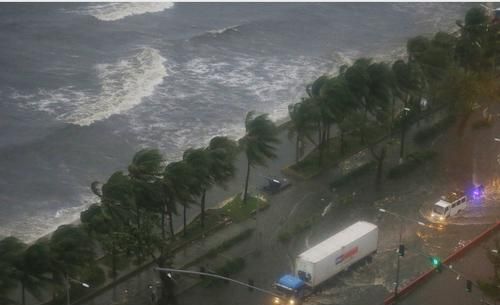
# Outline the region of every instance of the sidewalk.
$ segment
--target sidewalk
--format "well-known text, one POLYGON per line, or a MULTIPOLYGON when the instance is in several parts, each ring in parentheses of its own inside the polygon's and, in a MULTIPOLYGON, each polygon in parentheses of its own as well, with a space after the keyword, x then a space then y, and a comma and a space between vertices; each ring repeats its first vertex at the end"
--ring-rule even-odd
MULTIPOLYGON (((140 305, 141 304, 151 304, 150 297, 153 290, 156 290, 159 285, 158 273, 153 269, 157 266, 153 263, 149 263, 137 269, 133 267, 123 272, 121 279, 114 283, 110 283, 105 287, 96 292, 94 297, 86 297, 84 301, 78 301, 72 304, 104 305, 117 304, 123 305, 128 304, 140 305)), ((255 221, 251 218, 241 223, 233 223, 220 230, 217 231, 203 239, 195 241, 176 252, 173 262, 172 267, 181 269, 193 261, 207 254, 210 250, 219 246, 225 241, 230 239, 255 226, 255 221)), ((198 283, 199 278, 195 277, 191 278, 183 277, 182 281, 177 282, 177 291, 179 293, 198 283)), ((191 270, 198 270, 198 267, 192 267, 191 270)))

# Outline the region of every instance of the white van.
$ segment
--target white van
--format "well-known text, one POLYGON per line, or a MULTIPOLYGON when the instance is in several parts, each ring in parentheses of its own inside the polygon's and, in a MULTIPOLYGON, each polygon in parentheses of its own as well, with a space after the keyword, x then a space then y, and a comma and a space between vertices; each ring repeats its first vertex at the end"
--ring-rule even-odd
POLYGON ((454 192, 442 197, 438 202, 434 204, 431 215, 432 218, 442 221, 449 217, 454 216, 467 207, 467 196, 462 192, 454 192))

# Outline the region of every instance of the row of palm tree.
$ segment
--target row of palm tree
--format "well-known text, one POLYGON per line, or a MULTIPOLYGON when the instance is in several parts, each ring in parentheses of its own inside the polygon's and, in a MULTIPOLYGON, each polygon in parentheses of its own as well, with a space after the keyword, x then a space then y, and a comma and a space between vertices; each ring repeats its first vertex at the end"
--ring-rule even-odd
MULTIPOLYGON (((126 172, 118 171, 112 174, 104 184, 93 182, 90 189, 100 198, 100 203, 92 205, 81 213, 81 226, 60 226, 51 237, 42 239, 31 245, 26 245, 13 236, 0 240, 0 294, 4 304, 18 304, 6 296, 8 291, 20 286, 22 291, 21 304, 26 304, 25 291, 37 298, 42 296, 41 290, 52 284, 54 288, 54 298, 60 296, 69 278, 78 278, 94 284, 86 270, 102 271, 95 264, 94 242, 98 242, 99 248, 107 254, 111 262, 110 274, 114 279, 117 275, 118 265, 131 256, 137 264, 152 259, 160 267, 169 266, 171 257, 171 241, 175 239, 173 219, 178 213, 179 205, 183 210, 183 232, 186 232, 186 211, 191 205, 200 203, 200 225, 204 227, 207 191, 214 186, 224 187, 234 177, 236 170, 235 163, 238 151, 243 150, 247 158, 247 171, 244 189, 243 202, 247 200, 248 184, 251 168, 257 165, 265 165, 266 159, 275 157, 275 149, 277 128, 266 114, 256 115, 250 111, 245 120, 246 134, 238 143, 226 137, 214 137, 205 148, 189 149, 184 152, 182 160, 166 164, 160 152, 156 149, 143 149, 135 154, 126 172), (168 224, 170 235, 166 231, 168 224)), ((176 301, 173 291, 173 284, 170 278, 162 275, 161 279, 164 287, 161 302, 174 305, 176 301)))
MULTIPOLYGON (((173 219, 182 207, 183 227, 186 234, 187 209, 195 205, 200 206, 200 225, 204 228, 207 192, 215 186, 223 187, 235 176, 237 152, 242 151, 247 158, 243 202, 247 203, 249 179, 254 166, 265 166, 268 160, 276 157, 277 128, 267 115, 250 112, 245 119, 245 136, 237 142, 225 137, 214 137, 205 148, 192 148, 185 151, 180 161, 166 163, 158 149, 144 149, 136 153, 126 171, 117 171, 103 184, 94 181, 91 186, 92 190, 100 199, 100 203, 91 206, 81 214, 82 226, 61 226, 50 236, 28 246, 12 236, 0 241, 0 299, 4 304, 19 303, 5 297, 8 291, 20 286, 22 304, 26 303, 25 291, 36 297, 41 295, 41 290, 52 284, 54 297, 60 294, 70 277, 88 281, 97 281, 101 272, 95 264, 93 246, 96 241, 111 260, 111 276, 116 277, 119 263, 125 258, 132 256, 137 264, 151 259, 160 267, 170 266, 172 255, 171 243, 175 238, 173 219)), ((344 154, 344 137, 350 133, 358 132, 360 142, 368 145, 377 165, 377 180, 379 182, 387 148, 383 145, 377 149, 367 134, 368 126, 383 126, 392 135, 396 129, 401 130, 401 156, 403 156, 405 131, 411 118, 417 117, 421 110, 421 102, 424 97, 431 108, 446 105, 452 113, 466 113, 471 111, 475 95, 481 92, 477 75, 492 65, 496 70, 496 34, 481 10, 474 8, 468 12, 458 36, 440 32, 430 39, 420 36, 410 39, 407 44, 408 60, 398 60, 391 64, 363 58, 357 60, 351 65, 341 67, 335 76, 321 76, 306 88, 306 96, 299 102, 289 106, 290 123, 289 136, 295 136, 296 161, 300 161, 301 143, 308 141, 318 149, 320 165, 330 149, 331 128, 336 125, 340 134, 340 152, 344 154), (476 51, 479 44, 481 52, 476 51)), ((175 304, 174 284, 168 276, 161 274, 163 287, 160 304, 175 304)))
MULTIPOLYGON (((362 144, 366 143, 366 126, 387 128, 389 135, 400 129, 400 161, 404 156, 405 133, 410 124, 420 117, 425 103, 425 108, 429 109, 447 106, 450 114, 463 115, 464 121, 472 111, 475 102, 485 96, 484 79, 479 74, 489 71, 492 61, 495 69, 497 38, 499 31, 499 25, 491 24, 482 8, 473 8, 467 12, 464 24, 456 35, 438 31, 431 39, 420 35, 411 39, 407 43, 407 60, 400 59, 390 64, 383 62, 376 62, 366 58, 357 59, 353 64, 340 67, 338 74, 334 76, 323 75, 306 88, 307 96, 297 103, 289 106, 289 114, 291 125, 289 136, 295 136, 296 163, 301 159, 301 143, 308 141, 315 146, 319 153, 318 168, 323 164, 325 154, 330 148, 329 142, 331 126, 336 126, 340 136, 340 153, 344 154, 344 138, 347 133, 358 133, 362 144), (479 44, 483 51, 472 57, 479 44)), ((380 181, 382 164, 385 157, 385 146, 376 151, 371 140, 368 145, 372 154, 378 165, 376 181, 380 181)))
POLYGON ((95 265, 95 255, 91 239, 82 228, 70 225, 62 225, 48 238, 43 238, 32 244, 28 245, 14 237, 7 237, 0 241, 0 301, 4 304, 26 304, 26 291, 39 300, 43 295, 43 291, 47 291, 48 287, 52 286, 52 294, 54 299, 64 296, 71 279, 78 278, 84 281, 96 283, 102 282, 103 272, 95 265), (7 293, 20 285, 20 302, 8 298, 7 293))

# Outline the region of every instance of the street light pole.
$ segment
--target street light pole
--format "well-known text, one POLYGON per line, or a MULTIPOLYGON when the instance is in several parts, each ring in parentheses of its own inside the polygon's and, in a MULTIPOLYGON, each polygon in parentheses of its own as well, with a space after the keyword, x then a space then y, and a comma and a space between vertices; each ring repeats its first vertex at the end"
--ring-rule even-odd
POLYGON ((400 149, 400 159, 399 161, 400 165, 403 161, 404 155, 404 146, 405 142, 406 128, 407 114, 410 110, 410 108, 404 107, 403 110, 402 122, 401 126, 401 130, 400 149))
POLYGON ((67 301, 67 305, 70 305, 70 287, 69 278, 66 274, 66 293, 67 301))
POLYGON ((90 285, 86 283, 79 281, 68 276, 68 274, 65 274, 65 278, 66 294, 66 301, 67 305, 70 305, 70 281, 72 281, 81 284, 82 286, 86 288, 90 288, 90 285))
MULTIPOLYGON (((397 260, 396 277, 396 281, 394 291, 394 298, 395 302, 398 296, 399 281, 400 265, 400 256, 401 256, 399 252, 397 252, 397 260)), ((400 221, 400 225, 399 238, 399 242, 398 247, 401 245, 402 241, 403 222, 401 218, 400 221)))

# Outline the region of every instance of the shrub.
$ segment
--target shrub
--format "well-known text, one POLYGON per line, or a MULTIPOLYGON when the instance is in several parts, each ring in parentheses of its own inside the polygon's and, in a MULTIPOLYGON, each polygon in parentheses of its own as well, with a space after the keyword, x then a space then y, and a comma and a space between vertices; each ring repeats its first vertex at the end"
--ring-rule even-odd
POLYGON ((253 228, 250 228, 246 230, 231 238, 226 240, 220 245, 210 250, 205 254, 188 263, 187 265, 183 266, 183 268, 187 268, 195 265, 207 258, 213 258, 218 254, 228 249, 233 246, 239 242, 244 240, 248 238, 252 235, 254 230, 253 228))
POLYGON ((388 178, 392 179, 396 179, 404 176, 410 172, 414 170, 420 166, 424 163, 433 159, 434 159, 437 154, 433 151, 426 151, 422 152, 418 152, 408 155, 405 161, 401 164, 395 166, 389 170, 388 174, 388 178))
POLYGON ((279 241, 283 243, 287 243, 291 240, 292 236, 295 236, 299 234, 312 227, 313 223, 314 223, 315 219, 314 217, 310 217, 303 222, 295 224, 295 226, 290 230, 286 230, 279 233, 277 238, 278 240, 279 241))
POLYGON ((228 277, 233 274, 237 273, 244 269, 245 265, 245 259, 241 257, 237 257, 226 261, 226 263, 222 266, 216 269, 215 272, 220 275, 228 277))
POLYGON ((363 175, 371 170, 375 167, 376 163, 375 161, 370 161, 365 163, 353 170, 352 170, 346 174, 336 179, 330 184, 330 188, 336 188, 346 184, 356 178, 363 175))
POLYGON ((288 243, 290 241, 291 237, 291 235, 289 231, 283 231, 278 234, 278 241, 282 243, 288 243))
POLYGON ((455 117, 451 116, 448 116, 435 124, 427 128, 422 129, 417 132, 414 138, 414 142, 421 145, 433 139, 452 125, 455 121, 455 117))

